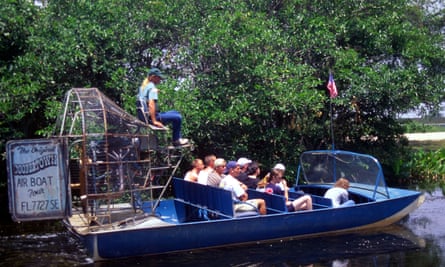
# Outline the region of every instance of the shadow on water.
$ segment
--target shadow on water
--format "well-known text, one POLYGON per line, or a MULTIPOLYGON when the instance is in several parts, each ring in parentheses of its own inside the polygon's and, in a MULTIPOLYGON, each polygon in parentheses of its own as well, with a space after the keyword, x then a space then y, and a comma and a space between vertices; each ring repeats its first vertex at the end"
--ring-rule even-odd
POLYGON ((76 239, 66 232, 60 222, 23 223, 19 224, 6 222, 3 218, 0 222, 0 266, 112 266, 265 266, 441 266, 445 266, 445 228, 441 223, 445 218, 445 213, 441 212, 445 206, 445 200, 440 190, 426 195, 425 203, 402 222, 393 226, 373 231, 354 233, 343 235, 296 240, 287 240, 278 242, 253 244, 227 248, 219 248, 197 251, 154 256, 139 257, 94 263, 86 255, 85 249, 78 243, 76 239))

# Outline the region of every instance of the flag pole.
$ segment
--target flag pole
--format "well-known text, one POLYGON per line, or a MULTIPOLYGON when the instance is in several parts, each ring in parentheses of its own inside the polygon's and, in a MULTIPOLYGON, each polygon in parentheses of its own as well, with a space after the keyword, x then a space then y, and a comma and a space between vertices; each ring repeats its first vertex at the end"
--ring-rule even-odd
POLYGON ((332 71, 330 69, 329 74, 329 80, 327 86, 328 92, 329 90, 330 100, 330 129, 332 145, 332 150, 335 150, 335 142, 333 124, 333 115, 332 98, 335 98, 338 94, 338 93, 334 78, 333 77, 332 71))
POLYGON ((331 138, 332 146, 332 150, 335 150, 335 143, 333 122, 333 113, 332 102, 332 98, 330 98, 330 126, 331 138))

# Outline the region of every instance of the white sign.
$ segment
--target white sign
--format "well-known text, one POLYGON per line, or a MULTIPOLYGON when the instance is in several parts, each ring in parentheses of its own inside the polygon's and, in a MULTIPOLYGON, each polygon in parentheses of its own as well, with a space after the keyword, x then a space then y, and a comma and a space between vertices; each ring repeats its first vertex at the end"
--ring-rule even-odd
POLYGON ((37 140, 29 140, 11 141, 7 143, 7 148, 9 199, 9 205, 13 220, 18 221, 24 221, 54 219, 63 218, 66 213, 67 203, 66 195, 67 197, 68 186, 66 177, 65 164, 62 159, 62 147, 58 139, 41 139, 37 140))

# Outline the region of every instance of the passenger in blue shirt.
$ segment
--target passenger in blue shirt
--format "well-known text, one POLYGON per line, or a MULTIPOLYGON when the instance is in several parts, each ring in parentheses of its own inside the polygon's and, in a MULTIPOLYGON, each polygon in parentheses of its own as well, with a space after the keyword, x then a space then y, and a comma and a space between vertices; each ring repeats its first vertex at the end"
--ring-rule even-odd
POLYGON ((266 184, 265 192, 273 194, 283 195, 285 198, 288 211, 308 210, 312 210, 312 198, 308 195, 304 195, 292 201, 288 200, 288 189, 286 181, 282 178, 282 174, 276 169, 272 169, 270 172, 267 185, 266 184), (282 186, 279 186, 281 182, 282 186), (284 186, 284 189, 281 187, 284 186))

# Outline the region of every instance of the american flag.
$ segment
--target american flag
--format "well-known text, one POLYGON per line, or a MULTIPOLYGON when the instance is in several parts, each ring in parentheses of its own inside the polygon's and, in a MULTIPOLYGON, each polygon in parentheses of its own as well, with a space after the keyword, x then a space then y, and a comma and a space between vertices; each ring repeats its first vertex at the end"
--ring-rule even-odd
POLYGON ((331 98, 335 98, 338 94, 337 88, 332 74, 331 72, 329 75, 329 80, 327 86, 328 91, 329 89, 330 96, 331 98))

